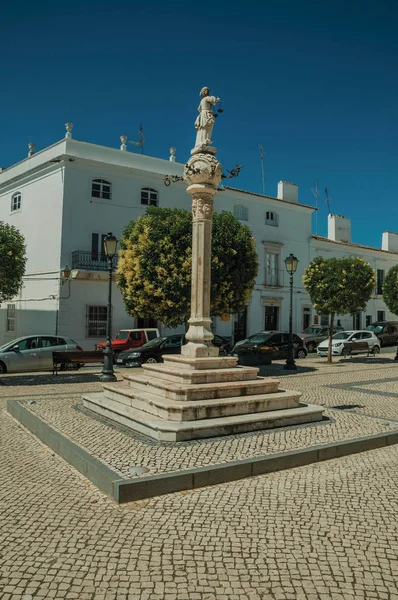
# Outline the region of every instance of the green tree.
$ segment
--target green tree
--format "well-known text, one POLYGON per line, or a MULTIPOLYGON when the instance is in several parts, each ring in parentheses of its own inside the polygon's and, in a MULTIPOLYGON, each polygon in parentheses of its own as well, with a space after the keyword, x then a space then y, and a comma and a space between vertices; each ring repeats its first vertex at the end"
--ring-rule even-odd
MULTIPOLYGON (((149 207, 145 215, 134 221, 130 222, 123 233, 117 273, 117 283, 124 299, 126 311, 133 316, 159 320, 169 327, 175 327, 179 324, 186 323, 190 315, 192 220, 191 213, 182 209, 149 207)), ((258 269, 258 263, 254 240, 249 229, 238 221, 231 213, 224 211, 213 215, 212 265, 211 284, 211 316, 221 316, 241 311, 249 302, 258 269)))
POLYGON ((383 292, 383 299, 389 311, 398 316, 398 264, 389 269, 383 283, 382 294, 383 292))
POLYGON ((22 278, 25 272, 26 260, 26 249, 24 237, 15 227, 6 223, 0 221, 0 302, 12 300, 18 293, 22 285, 22 278))
POLYGON ((360 258, 334 258, 326 259, 322 257, 316 257, 304 272, 303 282, 313 305, 319 314, 330 314, 328 362, 332 362, 331 345, 331 339, 333 335, 334 320, 335 314, 353 314, 365 310, 366 304, 371 297, 375 286, 375 273, 370 264, 360 258))

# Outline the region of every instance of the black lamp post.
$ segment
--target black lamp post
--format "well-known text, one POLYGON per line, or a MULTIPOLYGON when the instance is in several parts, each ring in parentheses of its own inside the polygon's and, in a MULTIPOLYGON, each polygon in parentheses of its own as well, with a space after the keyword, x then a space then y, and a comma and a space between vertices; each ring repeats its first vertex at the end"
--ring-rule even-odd
POLYGON ((111 347, 112 323, 112 281, 113 259, 116 254, 117 240, 115 236, 111 233, 108 233, 104 239, 104 251, 108 261, 109 279, 108 296, 107 317, 106 346, 104 352, 104 358, 103 369, 100 377, 100 381, 108 382, 117 380, 113 368, 113 351, 111 347))
POLYGON ((286 363, 284 368, 287 370, 297 370, 294 358, 293 331, 293 276, 297 269, 298 260, 292 253, 284 260, 286 269, 290 276, 290 298, 289 321, 289 332, 288 353, 286 363))

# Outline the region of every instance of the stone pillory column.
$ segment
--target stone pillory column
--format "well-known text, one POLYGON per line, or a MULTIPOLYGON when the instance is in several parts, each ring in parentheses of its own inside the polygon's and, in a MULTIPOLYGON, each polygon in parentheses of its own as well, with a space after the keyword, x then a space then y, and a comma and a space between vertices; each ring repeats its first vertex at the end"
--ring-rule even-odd
POLYGON ((193 357, 205 357, 218 356, 218 348, 211 345, 212 338, 210 310, 211 274, 212 220, 213 210, 213 197, 217 192, 217 187, 222 177, 222 168, 220 162, 213 156, 218 150, 212 146, 210 136, 214 125, 215 115, 212 110, 212 105, 218 103, 219 99, 209 95, 209 88, 203 88, 200 94, 202 99, 199 108, 199 115, 194 125, 197 130, 196 144, 191 153, 192 155, 185 167, 184 178, 188 185, 187 191, 192 197, 192 214, 193 222, 192 247, 191 316, 189 320, 189 327, 186 337, 188 342, 182 349, 182 355, 193 357))

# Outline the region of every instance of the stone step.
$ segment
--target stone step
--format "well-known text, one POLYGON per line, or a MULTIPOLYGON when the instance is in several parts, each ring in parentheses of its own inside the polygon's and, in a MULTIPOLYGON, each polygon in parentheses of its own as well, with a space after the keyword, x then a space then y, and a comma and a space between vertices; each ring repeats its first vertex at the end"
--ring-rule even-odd
POLYGON ((125 380, 130 382, 130 385, 136 390, 146 391, 153 394, 176 400, 200 400, 259 394, 264 394, 273 393, 278 392, 279 380, 271 378, 258 378, 254 380, 225 382, 201 384, 179 384, 172 381, 158 379, 149 377, 144 374, 140 375, 124 375, 125 380))
MULTIPOLYGON (((228 416, 293 408, 299 405, 301 393, 287 390, 281 390, 272 394, 244 396, 207 400, 185 401, 172 400, 142 391, 137 391, 119 381, 119 383, 103 385, 106 397, 125 406, 126 410, 131 407, 166 420, 183 421, 217 418, 228 416)), ((123 414, 128 414, 125 409, 120 408, 123 414)))
POLYGON ((188 357, 180 355, 163 355, 164 364, 178 366, 179 368, 199 370, 217 369, 222 368, 230 368, 236 366, 239 357, 225 356, 227 357, 203 357, 199 358, 193 357, 188 357))
POLYGON ((321 420, 324 411, 324 407, 302 404, 295 408, 271 411, 266 412, 184 422, 169 421, 155 417, 140 410, 125 406, 106 397, 104 393, 84 394, 83 399, 83 405, 94 412, 159 441, 171 442, 192 440, 234 434, 312 422, 321 420), (122 407, 131 409, 126 414, 122 407))
POLYGON ((198 370, 182 368, 177 364, 177 366, 161 363, 155 364, 144 364, 142 367, 148 377, 152 376, 156 378, 163 379, 183 384, 197 384, 221 382, 250 380, 257 379, 259 369, 255 367, 247 367, 239 366, 227 368, 213 369, 206 369, 198 370))

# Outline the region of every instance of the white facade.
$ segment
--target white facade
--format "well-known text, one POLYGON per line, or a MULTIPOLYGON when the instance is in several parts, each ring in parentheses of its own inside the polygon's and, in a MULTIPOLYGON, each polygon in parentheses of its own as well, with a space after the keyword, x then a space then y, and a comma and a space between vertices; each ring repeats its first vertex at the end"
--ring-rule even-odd
MULTIPOLYGON (((127 152, 123 146, 121 150, 99 146, 67 138, 0 172, 0 219, 16 226, 26 238, 28 261, 23 287, 18 298, 0 308, 0 344, 22 335, 35 333, 68 335, 86 349, 92 349, 97 341, 104 341, 103 316, 107 301, 107 281, 106 262, 101 260, 101 236, 110 231, 119 238, 127 224, 144 213, 147 207, 142 201, 142 196, 157 198, 158 206, 190 209, 190 199, 183 182, 164 186, 165 175, 182 175, 183 164, 127 152), (70 279, 63 283, 60 273, 65 264, 72 268, 70 279), (93 180, 100 191, 93 194, 93 180), (101 323, 93 323, 98 316, 101 323)), ((302 283, 304 269, 315 256, 363 256, 376 269, 387 271, 397 259, 398 236, 387 231, 383 236, 383 250, 356 246, 342 241, 350 241, 350 224, 348 219, 336 216, 329 224, 329 235, 334 241, 311 235, 311 216, 314 208, 298 203, 298 187, 288 182, 279 182, 277 198, 250 193, 225 186, 214 198, 216 211, 229 210, 250 227, 256 242, 260 268, 244 328, 238 329, 244 319, 214 320, 214 330, 221 335, 248 335, 264 328, 288 330, 289 300, 288 276, 284 266, 284 257, 293 252, 299 259, 298 270, 294 277, 294 298, 293 317, 296 331, 313 322, 315 315, 302 283)), ((113 285, 113 331, 139 325, 134 319, 125 313, 120 291, 113 285)), ((376 320, 378 312, 384 311, 385 318, 391 318, 379 295, 369 303, 367 313, 361 317, 365 326, 366 316, 376 320)), ((345 321, 352 327, 352 317, 342 317, 345 321)), ((161 327, 163 334, 170 331, 161 327)))

